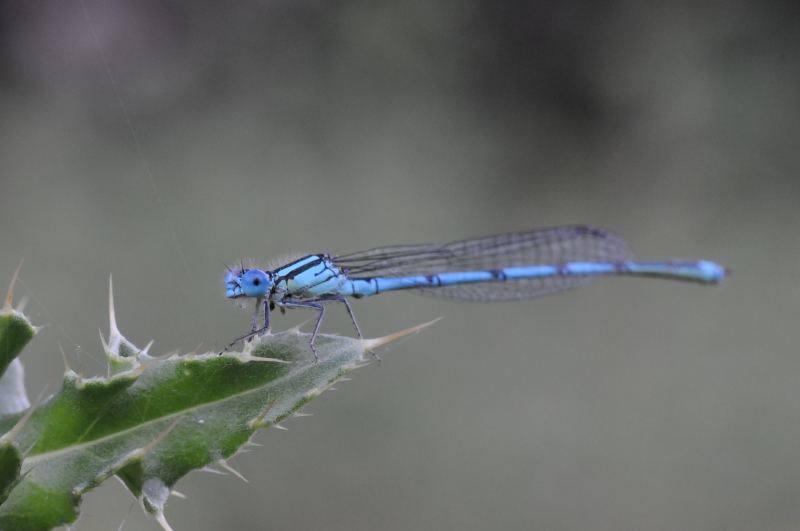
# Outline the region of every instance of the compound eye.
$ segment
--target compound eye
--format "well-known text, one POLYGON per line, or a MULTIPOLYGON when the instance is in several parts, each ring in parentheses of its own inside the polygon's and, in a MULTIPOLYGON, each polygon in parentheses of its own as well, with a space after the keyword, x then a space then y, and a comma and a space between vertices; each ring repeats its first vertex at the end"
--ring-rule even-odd
POLYGON ((241 278, 241 288, 244 295, 250 297, 259 297, 265 295, 270 288, 270 283, 268 275, 263 270, 253 269, 244 273, 241 278))

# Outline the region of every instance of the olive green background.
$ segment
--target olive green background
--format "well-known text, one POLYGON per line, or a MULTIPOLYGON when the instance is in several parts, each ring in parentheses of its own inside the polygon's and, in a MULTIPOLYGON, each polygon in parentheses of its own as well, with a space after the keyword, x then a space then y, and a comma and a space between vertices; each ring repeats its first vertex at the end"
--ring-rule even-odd
MULTIPOLYGON (((230 461, 248 480, 194 472, 176 487, 189 499, 171 499, 165 516, 178 529, 452 529, 631 530, 800 529, 800 272, 798 177, 800 166, 800 13, 789 3, 685 2, 656 7, 633 2, 323 1, 219 2, 45 1, 0 7, 0 278, 10 279, 21 258, 25 261, 15 299, 26 297, 34 324, 49 324, 22 354, 30 396, 60 386, 63 346, 71 367, 87 376, 106 373, 97 328, 107 335, 107 278, 113 273, 118 320, 123 334, 140 347, 155 338, 154 352, 218 349, 249 328, 250 310, 235 309, 222 293, 223 266, 247 257, 266 262, 286 252, 345 253, 382 245, 437 242, 562 224, 589 223, 619 232, 642 259, 703 258, 724 264, 734 272, 719 288, 642 279, 610 279, 558 296, 503 304, 452 303, 401 292, 353 302, 364 334, 374 338, 443 316, 435 326, 383 352, 384 364, 367 367, 304 409, 315 416, 285 423, 289 431, 265 430, 254 439, 263 446, 230 461)), ((112 479, 85 498, 79 530, 158 528, 112 479)), ((324 332, 354 333, 344 311, 333 307, 323 326, 324 332)), ((313 316, 297 311, 273 319, 276 330, 291 327, 313 316)))

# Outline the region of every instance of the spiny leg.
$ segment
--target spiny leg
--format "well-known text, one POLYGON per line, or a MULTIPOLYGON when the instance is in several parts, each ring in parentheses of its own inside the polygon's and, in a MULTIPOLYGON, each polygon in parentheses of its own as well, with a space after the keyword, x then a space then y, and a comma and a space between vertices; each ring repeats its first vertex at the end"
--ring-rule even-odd
POLYGON ((269 299, 262 297, 257 297, 255 307, 252 323, 251 332, 235 339, 220 353, 220 355, 228 350, 233 346, 240 341, 257 336, 259 334, 268 330, 270 325, 270 320, 269 299), (261 329, 257 329, 258 317, 262 301, 264 304, 264 325, 261 329))
MULTIPOLYGON (((330 298, 318 301, 316 302, 342 302, 345 306, 353 324, 358 334, 359 339, 364 339, 350 306, 348 301, 346 297, 342 296, 335 296, 330 298)), ((383 360, 373 351, 370 348, 368 351, 376 358, 379 363, 383 360)))
POLYGON ((254 313, 252 319, 251 333, 256 331, 258 324, 258 320, 260 309, 261 304, 265 297, 257 297, 254 309, 254 313))
POLYGON ((320 312, 319 316, 310 341, 310 346, 315 357, 315 364, 319 359, 319 357, 314 346, 314 342, 324 316, 325 308, 317 302, 326 302, 324 301, 317 301, 315 302, 285 302, 283 305, 290 308, 309 308, 317 310, 320 312))
POLYGON ((345 297, 341 296, 336 296, 332 297, 313 301, 318 303, 337 302, 342 302, 345 306, 353 324, 357 332, 359 339, 363 339, 363 336, 360 330, 350 306, 348 301, 345 297))

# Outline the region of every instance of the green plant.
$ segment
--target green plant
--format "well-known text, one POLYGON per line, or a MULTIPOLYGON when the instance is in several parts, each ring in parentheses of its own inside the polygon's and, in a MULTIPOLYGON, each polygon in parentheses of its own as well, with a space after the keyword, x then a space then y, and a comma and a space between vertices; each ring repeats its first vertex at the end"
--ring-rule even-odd
POLYGON ((424 325, 384 338, 369 341, 321 334, 315 341, 320 359, 315 364, 308 348, 309 336, 294 330, 266 336, 245 345, 243 352, 150 356, 147 347, 139 349, 120 335, 114 317, 113 295, 110 299, 110 338, 103 344, 109 365, 108 377, 83 378, 67 367, 60 391, 29 407, 18 356, 37 331, 20 309, 11 308, 13 280, 0 315, 0 415, 0 529, 20 531, 46 530, 77 521, 82 494, 115 474, 166 529, 170 529, 163 514, 165 503, 175 483, 189 472, 214 463, 232 471, 225 461, 246 444, 258 428, 271 426, 298 414, 298 410, 348 372, 366 363, 364 352, 428 325, 424 325))

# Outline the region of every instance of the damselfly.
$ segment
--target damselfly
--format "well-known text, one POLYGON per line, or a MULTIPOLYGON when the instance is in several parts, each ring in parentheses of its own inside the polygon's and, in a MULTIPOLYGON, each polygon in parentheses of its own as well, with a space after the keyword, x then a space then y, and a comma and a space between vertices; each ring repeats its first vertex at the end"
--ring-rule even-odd
POLYGON ((712 284, 720 282, 727 274, 727 269, 712 262, 675 260, 652 262, 633 261, 627 245, 621 238, 605 230, 586 226, 572 226, 470 239, 442 245, 438 244, 384 247, 347 255, 313 254, 287 263, 271 271, 244 267, 229 269, 224 278, 227 298, 255 298, 255 308, 250 332, 234 340, 226 349, 241 341, 269 330, 271 312, 277 307, 283 313, 286 308, 308 308, 320 312, 309 344, 318 360, 314 342, 325 313, 324 303, 343 302, 352 320, 359 337, 363 337, 346 297, 360 298, 388 291, 410 289, 435 297, 482 302, 527 298, 550 294, 576 287, 602 275, 647 276, 712 284), (263 327, 258 328, 258 318, 263 304, 263 327))

